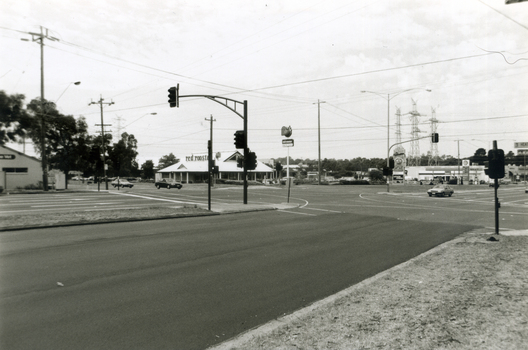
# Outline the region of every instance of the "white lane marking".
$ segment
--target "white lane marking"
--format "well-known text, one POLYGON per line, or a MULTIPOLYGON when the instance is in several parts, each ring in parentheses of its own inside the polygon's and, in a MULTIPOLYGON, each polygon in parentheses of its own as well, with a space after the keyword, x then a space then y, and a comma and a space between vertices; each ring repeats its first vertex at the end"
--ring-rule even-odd
POLYGON ((147 196, 138 195, 126 193, 122 193, 112 192, 111 193, 118 195, 128 196, 141 198, 146 199, 161 201, 165 201, 175 203, 183 203, 198 204, 202 205, 204 203, 200 202, 181 201, 163 198, 158 198, 147 196))
POLYGON ((338 211, 325 209, 313 208, 304 208, 303 206, 303 209, 312 210, 328 212, 341 213, 343 213, 343 211, 338 211))
POLYGON ((301 215, 312 216, 318 216, 315 214, 311 214, 298 212, 294 212, 285 210, 278 210, 279 212, 283 212, 288 213, 301 215))

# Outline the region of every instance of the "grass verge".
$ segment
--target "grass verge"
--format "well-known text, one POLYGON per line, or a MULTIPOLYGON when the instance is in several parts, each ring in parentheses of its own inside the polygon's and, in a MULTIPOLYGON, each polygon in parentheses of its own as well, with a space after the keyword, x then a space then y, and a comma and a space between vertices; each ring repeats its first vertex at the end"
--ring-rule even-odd
POLYGON ((528 236, 499 236, 498 243, 485 240, 491 236, 473 231, 445 244, 441 247, 379 275, 370 281, 351 288, 341 297, 317 307, 313 310, 287 316, 277 322, 278 326, 261 331, 257 329, 241 336, 238 340, 221 344, 217 349, 435 349, 528 349, 528 236))

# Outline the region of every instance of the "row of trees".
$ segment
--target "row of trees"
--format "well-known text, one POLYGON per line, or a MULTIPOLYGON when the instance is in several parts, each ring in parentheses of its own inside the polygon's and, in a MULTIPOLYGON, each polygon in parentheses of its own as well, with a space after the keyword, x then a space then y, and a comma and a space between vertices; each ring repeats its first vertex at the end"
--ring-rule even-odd
POLYGON ((99 135, 89 135, 88 126, 84 117, 75 118, 70 115, 64 115, 58 111, 54 103, 39 98, 34 99, 24 106, 25 96, 20 94, 12 95, 7 95, 4 91, 0 91, 0 144, 4 145, 9 142, 25 142, 25 138, 33 141, 36 151, 42 156, 43 151, 46 152, 49 168, 62 170, 66 175, 72 170, 80 171, 85 176, 103 176, 103 161, 102 157, 103 141, 106 152, 107 176, 134 177, 140 176, 142 171, 136 162, 137 152, 137 141, 133 135, 123 133, 120 139, 114 142, 111 134, 99 135), (45 141, 45 150, 42 149, 42 139, 44 135, 45 141), (42 127, 43 122, 46 130, 43 136, 42 127))

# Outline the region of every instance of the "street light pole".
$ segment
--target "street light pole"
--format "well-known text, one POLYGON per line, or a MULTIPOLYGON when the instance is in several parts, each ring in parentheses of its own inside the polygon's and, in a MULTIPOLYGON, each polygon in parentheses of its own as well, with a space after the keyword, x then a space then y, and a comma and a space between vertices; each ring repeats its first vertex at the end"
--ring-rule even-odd
MULTIPOLYGON (((387 169, 391 168, 390 167, 390 100, 402 93, 410 91, 420 89, 429 92, 433 91, 429 89, 413 88, 410 89, 404 90, 396 93, 391 97, 389 93, 387 93, 387 97, 379 93, 371 91, 363 90, 362 89, 361 93, 371 93, 381 97, 387 100, 387 169)), ((390 179, 391 178, 387 177, 387 192, 390 192, 390 179)))

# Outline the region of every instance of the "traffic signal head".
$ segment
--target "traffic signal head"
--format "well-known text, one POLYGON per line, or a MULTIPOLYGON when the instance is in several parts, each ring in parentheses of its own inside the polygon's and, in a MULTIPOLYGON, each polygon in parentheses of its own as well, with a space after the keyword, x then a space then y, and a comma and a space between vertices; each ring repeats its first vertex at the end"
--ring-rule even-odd
POLYGON ((169 95, 168 94, 169 99, 168 101, 170 105, 171 108, 175 107, 179 107, 179 85, 178 83, 177 87, 171 87, 168 89, 169 95))
POLYGON ((245 149, 247 146, 247 141, 244 132, 245 131, 239 130, 235 132, 234 136, 235 136, 234 140, 235 140, 234 144, 237 149, 245 149))
POLYGON ((488 171, 490 178, 496 179, 505 178, 505 157, 503 149, 494 149, 488 151, 489 170, 488 171))
POLYGON ((437 133, 433 133, 432 136, 432 143, 438 143, 439 141, 439 134, 437 133))
POLYGON ((253 152, 248 152, 248 155, 246 163, 247 170, 255 170, 257 166, 257 157, 255 153, 253 152))

